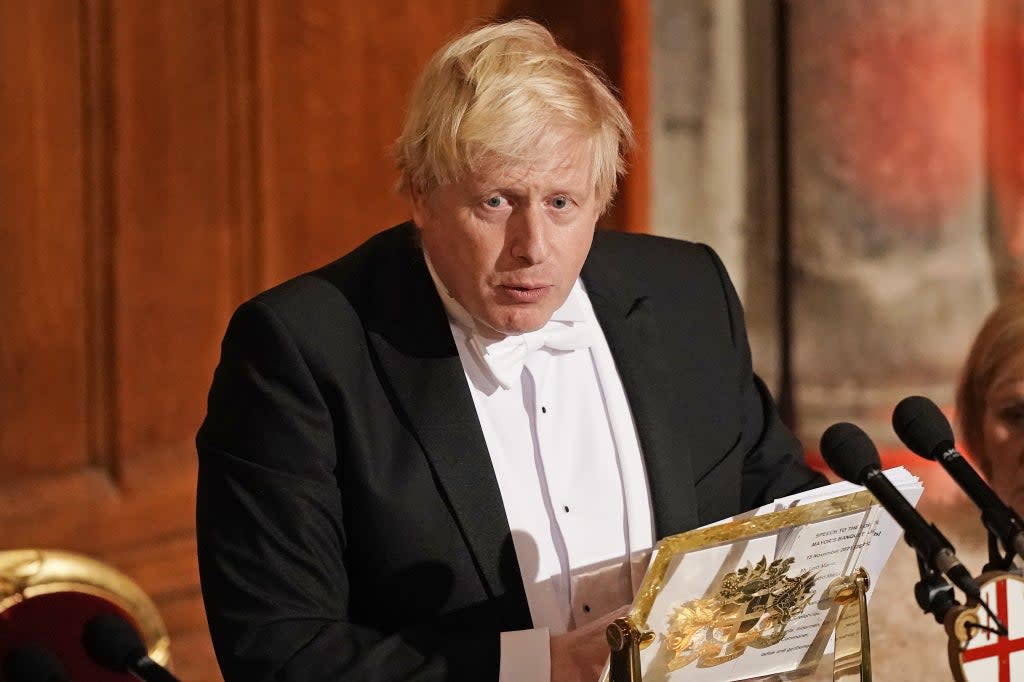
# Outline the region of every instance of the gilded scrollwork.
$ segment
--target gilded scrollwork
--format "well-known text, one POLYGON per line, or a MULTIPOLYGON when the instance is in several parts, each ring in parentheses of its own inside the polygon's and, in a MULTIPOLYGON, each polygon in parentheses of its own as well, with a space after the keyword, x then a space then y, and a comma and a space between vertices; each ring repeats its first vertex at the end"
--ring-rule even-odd
POLYGON ((0 553, 0 605, 9 599, 22 597, 26 589, 41 572, 44 562, 44 554, 37 550, 26 550, 24 551, 0 553))

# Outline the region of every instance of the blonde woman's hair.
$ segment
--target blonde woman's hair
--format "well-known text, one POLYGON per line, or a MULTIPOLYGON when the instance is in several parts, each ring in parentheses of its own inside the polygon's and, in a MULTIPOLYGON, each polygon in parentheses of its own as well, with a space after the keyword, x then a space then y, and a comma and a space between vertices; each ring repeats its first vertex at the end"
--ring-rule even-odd
POLYGON ((1018 289, 1010 294, 989 314, 973 343, 961 375, 956 398, 958 420, 961 428, 961 437, 968 451, 977 461, 987 475, 991 474, 991 454, 984 451, 984 438, 983 423, 986 407, 987 395, 993 384, 1007 373, 1024 373, 1024 289, 1018 289))
POLYGON ((632 127, 624 110, 597 69, 559 45, 545 28, 528 19, 485 25, 447 44, 432 57, 414 89, 405 125, 396 145, 401 191, 429 192, 437 186, 508 166, 540 162, 546 148, 538 143, 554 128, 563 128, 585 141, 593 164, 593 184, 602 211, 614 196, 619 176, 624 172, 623 154, 633 145, 632 127))

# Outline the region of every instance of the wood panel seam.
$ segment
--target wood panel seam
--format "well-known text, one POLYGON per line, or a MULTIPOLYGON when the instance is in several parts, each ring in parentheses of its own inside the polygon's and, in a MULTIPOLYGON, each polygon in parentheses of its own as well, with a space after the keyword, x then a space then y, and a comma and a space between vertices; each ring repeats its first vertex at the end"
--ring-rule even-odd
POLYGON ((225 47, 230 79, 227 89, 227 108, 231 130, 228 139, 228 166, 229 195, 233 205, 231 247, 232 270, 234 275, 232 308, 240 301, 252 295, 263 286, 262 250, 263 246, 260 173, 261 161, 257 132, 259 128, 259 84, 257 76, 259 57, 258 14, 252 0, 227 4, 225 47))
POLYGON ((83 290, 85 315, 85 341, 88 359, 86 403, 89 462, 107 470, 116 486, 121 474, 117 456, 117 418, 115 404, 114 362, 115 358, 114 338, 113 223, 116 211, 113 183, 114 125, 112 118, 113 85, 111 43, 111 8, 108 0, 81 0, 81 14, 83 124, 82 128, 84 156, 83 168, 84 216, 86 251, 85 285, 83 290))

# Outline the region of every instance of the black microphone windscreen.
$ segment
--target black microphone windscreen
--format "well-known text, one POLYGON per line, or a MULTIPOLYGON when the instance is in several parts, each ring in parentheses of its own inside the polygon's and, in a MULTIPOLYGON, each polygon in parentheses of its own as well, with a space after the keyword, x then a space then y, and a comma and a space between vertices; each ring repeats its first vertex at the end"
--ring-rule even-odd
POLYGON ((87 652, 93 660, 102 666, 116 670, 123 670, 134 664, 147 655, 147 650, 135 628, 122 616, 110 612, 94 616, 84 627, 82 640, 87 652))
POLYGON ((933 460, 941 446, 951 447, 954 441, 954 435, 949 421, 934 402, 924 396, 911 396, 902 400, 895 408, 892 417, 892 424, 895 432, 902 442, 912 451, 919 456, 933 460))
POLYGON ((831 425, 824 433, 819 444, 822 456, 833 471, 844 479, 862 485, 864 477, 870 469, 878 470, 881 466, 880 457, 874 444, 863 430, 851 423, 842 422, 831 425))
POLYGON ((7 654, 3 663, 3 674, 8 682, 67 682, 69 678, 65 670, 55 655, 47 649, 38 645, 28 645, 15 649, 7 654))

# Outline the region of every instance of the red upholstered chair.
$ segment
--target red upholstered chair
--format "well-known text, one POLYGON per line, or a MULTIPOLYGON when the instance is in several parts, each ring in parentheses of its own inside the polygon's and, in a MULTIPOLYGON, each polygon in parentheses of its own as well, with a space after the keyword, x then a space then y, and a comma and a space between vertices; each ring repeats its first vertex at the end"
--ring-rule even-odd
MULTIPOLYGON (((105 670, 90 659, 82 644, 83 627, 94 617, 103 613, 115 613, 125 618, 137 629, 153 661, 165 666, 169 664, 169 640, 165 626, 154 604, 138 585, 128 577, 102 562, 74 553, 52 550, 0 550, 0 662, 4 662, 12 652, 33 646, 41 646, 58 657, 70 680, 94 682, 126 682, 136 679, 129 674, 105 670)), ((0 682, 7 682, 0 664, 0 682)))

